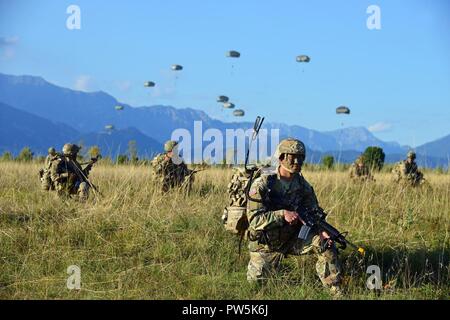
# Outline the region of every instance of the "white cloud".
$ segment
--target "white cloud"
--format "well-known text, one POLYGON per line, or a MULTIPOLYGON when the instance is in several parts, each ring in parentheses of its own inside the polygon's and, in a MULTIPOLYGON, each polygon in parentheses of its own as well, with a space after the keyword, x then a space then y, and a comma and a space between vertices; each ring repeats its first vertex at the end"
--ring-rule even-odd
POLYGON ((376 132, 380 132, 390 130, 388 129, 392 128, 392 124, 391 123, 383 122, 378 122, 368 127, 368 130, 373 133, 376 132))
POLYGON ((20 39, 16 36, 12 36, 14 37, 0 37, 0 48, 1 52, 0 56, 3 58, 8 59, 12 59, 15 55, 15 47, 20 39))
POLYGON ((84 91, 92 91, 93 81, 91 76, 87 75, 79 75, 75 81, 74 88, 75 90, 84 91))

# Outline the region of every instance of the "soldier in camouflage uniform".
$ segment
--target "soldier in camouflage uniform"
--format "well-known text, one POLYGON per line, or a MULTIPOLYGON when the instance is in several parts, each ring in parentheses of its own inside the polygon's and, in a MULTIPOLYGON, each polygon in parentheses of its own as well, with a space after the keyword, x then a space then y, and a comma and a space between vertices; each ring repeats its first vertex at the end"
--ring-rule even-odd
POLYGON ((155 178, 159 181, 163 192, 166 192, 170 189, 177 187, 184 187, 189 192, 194 179, 192 170, 189 170, 186 165, 177 153, 177 148, 178 142, 170 140, 165 143, 164 147, 165 153, 159 154, 152 160, 151 164, 155 178))
POLYGON ((365 157, 361 156, 356 159, 356 160, 351 166, 349 170, 349 175, 352 180, 357 181, 367 181, 374 180, 374 179, 370 172, 370 168, 365 164, 364 158, 365 157))
POLYGON ((92 167, 96 160, 95 158, 83 169, 77 160, 77 155, 80 149, 77 145, 68 143, 63 146, 63 154, 58 156, 52 160, 50 169, 51 173, 51 179, 59 196, 79 195, 78 196, 80 200, 84 201, 88 198, 89 192, 89 185, 87 178, 92 167))
POLYGON ((249 226, 247 235, 249 240, 250 260, 248 265, 247 278, 249 282, 263 282, 272 273, 276 271, 283 258, 289 255, 297 255, 313 253, 317 255, 316 271, 323 285, 329 287, 332 293, 341 294, 340 286, 342 279, 341 268, 336 247, 327 234, 313 229, 305 241, 298 239, 297 235, 303 223, 300 217, 293 208, 318 208, 318 203, 314 190, 300 172, 305 158, 305 146, 301 141, 294 139, 287 139, 280 142, 275 154, 280 164, 274 172, 264 173, 251 184, 248 205, 248 214, 249 226))
POLYGON ((51 180, 50 174, 50 170, 52 162, 57 156, 57 155, 56 151, 54 147, 50 147, 48 150, 48 154, 45 159, 44 166, 45 167, 41 169, 40 168, 39 173, 41 184, 41 189, 45 191, 52 190, 54 190, 54 186, 51 180))
POLYGON ((416 152, 410 151, 407 155, 407 159, 399 162, 394 168, 392 172, 394 177, 394 182, 402 182, 408 185, 414 186, 418 186, 424 182, 423 174, 418 169, 417 165, 415 161, 416 157, 416 152))

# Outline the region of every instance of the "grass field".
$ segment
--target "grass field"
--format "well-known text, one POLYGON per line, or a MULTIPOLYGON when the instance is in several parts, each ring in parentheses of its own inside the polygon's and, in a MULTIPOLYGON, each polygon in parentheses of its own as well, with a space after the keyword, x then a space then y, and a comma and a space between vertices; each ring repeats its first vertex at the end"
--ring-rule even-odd
MULTIPOLYGON (((230 169, 211 169, 197 173, 193 194, 187 197, 172 192, 163 196, 152 186, 149 167, 143 166, 118 166, 96 165, 91 172, 91 178, 104 195, 96 200, 93 196, 86 204, 72 200, 62 201, 53 193, 41 192, 37 174, 40 165, 32 163, 0 162, 0 299, 265 299, 331 299, 330 294, 321 285, 314 271, 315 256, 292 257, 284 261, 280 273, 263 288, 250 286, 245 279, 248 256, 245 246, 241 258, 237 254, 238 239, 224 230, 219 219, 227 202, 226 186, 231 175, 230 169), (81 267, 81 290, 69 290, 66 285, 67 269, 71 264, 81 267)), ((450 175, 433 173, 425 175, 432 188, 404 189, 390 183, 390 175, 383 173, 375 175, 376 183, 354 184, 348 181, 346 172, 322 171, 305 171, 304 176, 314 187, 322 207, 330 213, 328 221, 341 230, 349 232, 349 237, 368 251, 363 261, 350 249, 340 252, 345 268, 347 293, 343 299, 446 299, 450 297, 449 265, 450 175), (384 290, 373 291, 366 289, 366 267, 377 264, 381 269, 384 290)))

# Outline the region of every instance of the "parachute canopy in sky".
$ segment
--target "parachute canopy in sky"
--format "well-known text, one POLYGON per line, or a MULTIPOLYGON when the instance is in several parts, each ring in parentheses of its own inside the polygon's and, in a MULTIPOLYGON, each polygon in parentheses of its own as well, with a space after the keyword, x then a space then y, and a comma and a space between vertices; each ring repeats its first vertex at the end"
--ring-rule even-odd
POLYGON ((108 130, 113 130, 114 128, 114 126, 110 124, 109 125, 105 125, 105 129, 108 130))
POLYGON ((171 66, 171 69, 175 71, 179 71, 183 69, 183 66, 175 64, 171 66))
POLYGON ((230 102, 225 102, 223 105, 223 107, 228 109, 232 109, 236 106, 232 103, 230 102))
POLYGON ((350 114, 350 109, 348 107, 344 106, 339 106, 341 107, 336 108, 336 114, 350 114))
POLYGON ((229 98, 227 96, 222 95, 218 96, 217 101, 217 102, 221 102, 224 103, 229 101, 229 98))
POLYGON ((116 110, 120 111, 124 109, 124 107, 120 105, 116 105, 118 106, 115 106, 115 110, 116 110))
POLYGON ((240 57, 240 53, 238 51, 230 50, 232 51, 228 51, 226 54, 227 57, 238 58, 240 57))
POLYGON ((155 83, 151 81, 146 81, 144 84, 145 87, 154 87, 155 85, 155 83))
POLYGON ((306 62, 306 63, 310 62, 310 57, 306 55, 300 55, 296 57, 296 61, 299 62, 306 62))
POLYGON ((244 110, 240 109, 237 109, 233 111, 233 115, 237 117, 241 117, 245 115, 245 114, 244 110))

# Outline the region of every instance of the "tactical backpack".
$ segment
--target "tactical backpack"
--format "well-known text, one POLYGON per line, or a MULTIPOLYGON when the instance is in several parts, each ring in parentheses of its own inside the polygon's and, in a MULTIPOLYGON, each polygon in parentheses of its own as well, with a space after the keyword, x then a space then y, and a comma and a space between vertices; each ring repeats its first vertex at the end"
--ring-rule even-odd
POLYGON ((227 188, 229 199, 228 206, 224 208, 222 219, 223 225, 226 230, 234 234, 239 234, 242 236, 248 228, 249 224, 247 216, 247 191, 250 186, 249 184, 261 175, 261 168, 254 168, 247 170, 241 167, 233 168, 233 174, 227 188))
POLYGON ((257 116, 253 128, 253 133, 246 154, 244 167, 234 167, 232 177, 227 189, 229 197, 229 202, 227 207, 225 207, 222 217, 222 222, 226 230, 234 234, 240 235, 239 253, 241 243, 249 226, 249 222, 247 216, 247 210, 248 192, 252 181, 261 175, 261 168, 256 166, 248 166, 251 144, 256 138, 264 120, 264 117, 257 116))

